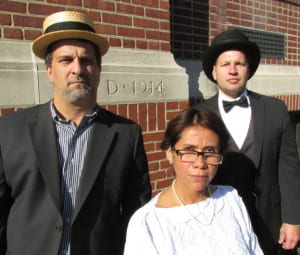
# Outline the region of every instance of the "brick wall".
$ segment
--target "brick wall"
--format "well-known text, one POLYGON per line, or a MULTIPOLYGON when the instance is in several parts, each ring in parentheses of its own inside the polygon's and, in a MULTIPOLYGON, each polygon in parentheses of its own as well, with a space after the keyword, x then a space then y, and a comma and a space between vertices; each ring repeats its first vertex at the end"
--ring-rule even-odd
POLYGON ((105 1, 77 0, 66 0, 26 1, 16 1, 2 0, 0 3, 0 39, 33 40, 41 34, 41 28, 44 17, 54 12, 65 10, 77 10, 87 13, 95 22, 97 32, 107 36, 111 45, 115 47, 169 51, 170 47, 169 0, 109 0, 105 1))
POLYGON ((300 1, 289 1, 293 3, 288 3, 287 1, 273 0, 253 0, 249 1, 243 0, 211 0, 209 12, 210 14, 210 40, 218 33, 233 26, 241 26, 265 31, 282 33, 286 35, 286 57, 284 60, 266 59, 262 59, 261 63, 268 64, 300 65, 300 36, 299 32, 300 28, 300 1))
POLYGON ((149 164, 150 175, 153 192, 155 194, 170 184, 174 176, 173 170, 170 167, 168 162, 166 161, 164 152, 160 148, 160 144, 163 137, 167 122, 179 111, 188 107, 188 102, 163 102, 161 103, 128 104, 112 105, 101 105, 105 108, 126 117, 128 117, 140 124, 143 132, 144 142, 149 164))

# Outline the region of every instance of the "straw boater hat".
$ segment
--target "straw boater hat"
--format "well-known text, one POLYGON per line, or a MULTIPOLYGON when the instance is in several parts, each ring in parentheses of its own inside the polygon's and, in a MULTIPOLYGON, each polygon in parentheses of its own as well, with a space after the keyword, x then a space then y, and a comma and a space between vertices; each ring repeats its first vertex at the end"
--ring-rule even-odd
POLYGON ((92 21, 88 16, 82 13, 69 11, 63 11, 52 14, 44 19, 42 35, 33 42, 32 49, 35 55, 40 58, 45 59, 46 52, 48 47, 53 43, 60 40, 67 39, 81 39, 86 40, 91 42, 99 48, 99 51, 102 56, 108 51, 109 45, 107 39, 97 34, 92 21))
POLYGON ((239 50, 243 52, 246 56, 248 60, 249 66, 249 80, 253 76, 259 64, 260 60, 260 51, 256 43, 251 41, 241 32, 235 29, 231 30, 224 31, 217 35, 213 40, 211 44, 208 48, 204 54, 202 62, 203 69, 208 78, 212 81, 216 83, 212 75, 213 67, 219 55, 225 51, 230 50, 239 50))

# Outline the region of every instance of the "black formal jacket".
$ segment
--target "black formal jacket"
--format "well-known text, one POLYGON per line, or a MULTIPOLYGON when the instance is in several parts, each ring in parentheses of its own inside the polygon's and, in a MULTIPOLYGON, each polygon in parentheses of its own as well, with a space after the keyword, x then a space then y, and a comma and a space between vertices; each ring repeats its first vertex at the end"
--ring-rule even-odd
MULTIPOLYGON (((235 187, 243 198, 252 220, 252 223, 257 234, 263 249, 268 250, 270 245, 275 245, 278 240, 281 223, 300 224, 300 161, 299 161, 295 135, 295 128, 290 121, 287 109, 283 101, 274 98, 261 95, 248 90, 248 93, 251 104, 253 130, 252 139, 253 137, 252 145, 253 157, 251 160, 241 153, 227 153, 224 158, 224 162, 220 167, 216 176, 214 182, 218 184, 228 184, 235 187)), ((218 94, 194 107, 199 108, 208 108, 213 110, 220 114, 218 106, 218 94)), ((239 124, 238 118, 235 125, 239 124)))
MULTIPOLYGON (((59 249, 62 233, 62 203, 60 191, 61 174, 58 168, 57 143, 55 127, 51 116, 49 102, 35 107, 1 117, 0 122, 0 254, 19 255, 57 255, 59 249)), ((72 220, 71 255, 113 255, 122 254, 126 228, 129 219, 133 212, 151 198, 151 189, 145 152, 140 127, 133 122, 115 115, 105 110, 101 109, 96 119, 88 145, 87 151, 76 199, 76 203, 72 220)))

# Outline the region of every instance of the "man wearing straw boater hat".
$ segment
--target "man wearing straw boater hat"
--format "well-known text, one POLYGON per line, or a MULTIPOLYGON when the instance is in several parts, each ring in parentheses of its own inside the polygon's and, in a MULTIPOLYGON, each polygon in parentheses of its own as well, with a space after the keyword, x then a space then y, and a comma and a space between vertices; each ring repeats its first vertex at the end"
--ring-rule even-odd
POLYGON ((291 123, 286 106, 282 101, 247 90, 246 86, 247 82, 254 74, 260 62, 260 51, 257 45, 246 37, 243 33, 236 30, 228 30, 216 35, 203 57, 203 69, 208 78, 218 86, 218 94, 196 106, 198 108, 210 108, 219 113, 231 135, 229 149, 215 179, 215 183, 231 185, 237 188, 247 207, 255 230, 261 245, 266 255, 285 254, 297 254, 293 249, 299 240, 300 236, 300 198, 300 163, 298 157, 295 135, 295 128, 291 123))
POLYGON ((92 22, 89 17, 81 13, 66 11, 52 14, 44 20, 43 34, 33 42, 32 48, 35 55, 40 58, 45 59, 47 75, 53 86, 53 98, 50 102, 1 117, 0 122, 0 255, 8 254, 13 255, 113 255, 122 254, 126 228, 129 219, 134 211, 151 198, 151 192, 146 157, 140 127, 135 123, 102 109, 96 102, 101 66, 101 57, 107 52, 109 45, 106 39, 96 33, 92 22))

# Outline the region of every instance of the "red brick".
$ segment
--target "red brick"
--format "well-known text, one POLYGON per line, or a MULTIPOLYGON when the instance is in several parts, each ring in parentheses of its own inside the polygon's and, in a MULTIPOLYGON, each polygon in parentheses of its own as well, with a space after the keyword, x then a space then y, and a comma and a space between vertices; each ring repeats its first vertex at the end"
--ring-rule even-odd
POLYGON ((160 23, 160 27, 159 25, 160 30, 165 30, 170 31, 170 22, 168 21, 163 21, 161 22, 160 23))
POLYGON ((30 16, 26 16, 14 15, 13 17, 15 26, 29 27, 42 28, 43 20, 43 19, 30 16))
POLYGON ((169 162, 168 160, 161 160, 160 163, 160 167, 159 165, 160 169, 167 169, 172 168, 172 167, 169 162))
POLYGON ((135 48, 135 41, 133 40, 128 39, 124 39, 123 42, 123 47, 126 48, 135 48))
POLYGON ((169 1, 164 1, 160 0, 160 9, 163 9, 169 11, 170 7, 169 1))
POLYGON ((163 138, 162 136, 162 139, 154 143, 155 147, 155 150, 158 151, 162 151, 161 147, 161 143, 163 138))
POLYGON ((165 120, 166 122, 165 113, 165 103, 158 103, 157 106, 157 126, 158 130, 165 130, 165 120))
POLYGON ((142 5, 142 6, 146 6, 154 8, 157 8, 158 6, 158 0, 132 0, 133 4, 142 5))
POLYGON ((24 39, 27 40, 31 40, 31 41, 36 39, 37 37, 41 35, 41 32, 40 31, 32 30, 27 30, 27 28, 24 32, 24 39))
POLYGON ((48 3, 52 3, 61 5, 74 6, 82 6, 82 1, 80 0, 47 0, 48 3))
POLYGON ((161 40, 170 41, 170 33, 168 32, 152 31, 146 31, 146 38, 149 39, 154 39, 161 40))
POLYGON ((167 106, 166 109, 169 110, 178 109, 178 102, 167 102, 167 106))
POLYGON ((108 110, 116 114, 117 114, 117 106, 115 105, 108 105, 108 110))
POLYGON ((154 41, 149 41, 148 44, 148 48, 151 50, 159 50, 159 48, 160 44, 158 42, 154 41))
POLYGON ((138 105, 138 122, 142 128, 143 131, 146 131, 147 129, 147 119, 148 117, 146 104, 144 103, 142 103, 138 105))
POLYGON ((186 109, 189 105, 188 101, 182 101, 180 102, 179 103, 179 109, 181 110, 186 109))
POLYGON ((111 47, 121 47, 122 43, 121 39, 115 38, 109 38, 109 42, 111 47))
POLYGON ((161 152, 151 152, 147 154, 148 161, 155 161, 165 159, 165 153, 161 152))
MULTIPOLYGON (((64 6, 58 7, 59 6, 54 6, 42 4, 34 4, 30 3, 28 7, 28 12, 31 14, 35 14, 47 16, 51 14, 56 12, 65 10, 65 8, 64 6)), ((39 19, 43 20, 41 21, 43 22, 44 17, 39 19)), ((42 27, 42 26, 43 25, 39 26, 42 27)))
POLYGON ((145 133, 144 136, 144 142, 155 141, 161 141, 164 135, 164 131, 158 131, 160 132, 145 133))
POLYGON ((102 21, 101 14, 100 12, 96 11, 89 11, 85 13, 93 20, 94 24, 96 24, 102 21))
POLYGON ((127 16, 114 14, 108 13, 110 14, 103 14, 102 17, 103 22, 111 24, 118 24, 128 26, 132 26, 132 18, 127 16))
POLYGON ((114 3, 105 1, 99 1, 83 0, 83 7, 87 8, 96 9, 100 12, 101 11, 108 11, 115 12, 115 10, 116 8, 114 3))
POLYGON ((116 35, 116 30, 115 26, 107 24, 108 25, 100 24, 95 24, 94 26, 97 32, 97 33, 105 35, 116 35))
POLYGON ((154 143, 144 143, 145 150, 148 152, 153 151, 154 151, 155 147, 154 143))
POLYGON ((117 35, 120 36, 132 37, 145 38, 145 34, 144 29, 129 28, 121 27, 117 27, 117 35))
POLYGON ((0 14, 0 25, 12 25, 12 22, 11 15, 7 14, 0 14))
POLYGON ((126 118, 128 117, 127 112, 127 104, 119 104, 117 107, 117 114, 126 118))
POLYGON ((159 166, 159 163, 157 162, 149 162, 148 164, 149 172, 153 172, 158 170, 159 166))
POLYGON ((167 112, 167 121, 168 121, 175 116, 178 112, 179 111, 174 111, 176 112, 167 112))
POLYGON ((147 49, 148 47, 148 42, 147 41, 137 40, 136 43, 136 48, 139 49, 147 49))
POLYGON ((9 39, 15 39, 20 40, 24 39, 23 37, 23 33, 21 29, 13 28, 4 28, 3 30, 4 38, 9 39))
POLYGON ((138 118, 137 117, 137 104, 129 104, 129 118, 137 122, 138 118))
POLYGON ((166 177, 166 173, 163 171, 157 171, 155 172, 151 172, 150 175, 150 179, 153 180, 164 179, 166 177))
POLYGON ((117 4, 117 13, 132 14, 130 15, 144 16, 144 8, 136 6, 134 6, 127 4, 117 4))
POLYGON ((148 17, 160 19, 164 20, 168 20, 170 19, 170 15, 168 11, 157 10, 153 9, 146 9, 146 16, 148 17))
POLYGON ((10 113, 15 112, 15 108, 4 108, 2 109, 1 110, 1 115, 9 114, 10 113))
POLYGON ((148 130, 151 131, 155 131, 156 129, 156 122, 157 116, 156 103, 149 103, 148 106, 148 130))
POLYGON ((141 27, 145 28, 158 29, 159 27, 159 22, 154 20, 151 20, 143 18, 134 18, 133 21, 133 25, 136 27, 141 27))
POLYGON ((170 51, 171 50, 171 46, 170 43, 160 43, 161 47, 160 47, 162 51, 170 51))
POLYGON ((0 0, 0 8, 1 12, 9 12, 22 13, 26 13, 26 3, 15 2, 15 1, 2 0, 1 2, 0 0))

